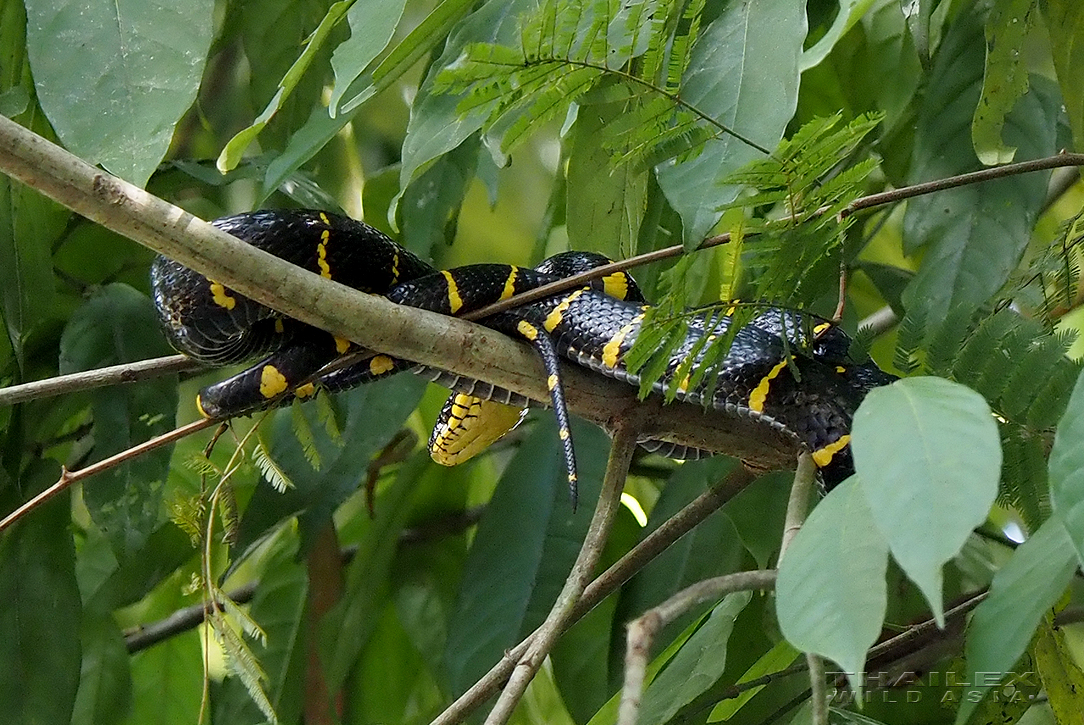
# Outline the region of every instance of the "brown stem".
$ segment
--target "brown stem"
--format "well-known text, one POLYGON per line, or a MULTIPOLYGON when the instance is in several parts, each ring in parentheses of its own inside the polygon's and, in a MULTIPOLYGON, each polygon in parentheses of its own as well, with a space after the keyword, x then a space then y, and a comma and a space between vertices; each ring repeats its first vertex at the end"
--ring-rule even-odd
POLYGON ((113 385, 129 383, 174 373, 198 369, 202 366, 196 361, 181 355, 171 355, 58 376, 42 380, 0 388, 0 406, 12 405, 34 399, 38 399, 113 385))
MULTIPOLYGON (((1084 154, 1063 153, 1054 156, 1006 165, 900 188, 859 198, 839 214, 842 219, 862 210, 948 189, 1021 174, 1061 167, 1084 166, 1084 154)), ((580 286, 613 273, 678 256, 687 251, 683 245, 674 245, 606 265, 548 284, 478 310, 465 318, 475 320, 580 286)), ((731 238, 730 233, 723 233, 704 240, 692 251, 697 251, 728 243, 731 238)), ((806 216, 811 219, 824 213, 826 209, 817 209, 806 216)), ((757 232, 747 232, 745 236, 752 236, 757 232)))
POLYGON ((799 457, 786 512, 783 532, 777 566, 781 562, 786 551, 803 524, 808 513, 814 485, 816 478, 816 468, 811 453, 803 452, 799 457))
POLYGON ((306 560, 309 586, 307 591, 306 614, 308 635, 305 677, 304 718, 305 725, 330 725, 341 721, 343 713, 342 691, 330 692, 325 665, 321 661, 317 644, 319 627, 323 618, 342 598, 345 585, 342 559, 334 523, 329 516, 320 526, 306 554, 306 560))
POLYGON ((218 421, 203 419, 178 428, 81 469, 74 471, 63 470, 60 479, 55 483, 21 505, 0 521, 0 531, 4 530, 75 483, 95 474, 116 466, 140 455, 168 444, 213 425, 217 425, 218 421))
MULTIPOLYGON (((745 488, 755 478, 748 470, 739 467, 660 526, 589 585, 573 609, 572 616, 566 626, 571 626, 621 586, 653 559, 745 488)), ((454 725, 462 722, 476 709, 498 691, 533 639, 532 633, 513 648, 488 672, 435 719, 431 725, 454 725)))
POLYGON ((648 659, 653 639, 661 629, 698 604, 741 591, 775 589, 776 570, 759 570, 738 572, 698 582, 677 593, 661 604, 647 611, 628 625, 626 658, 625 662, 626 672, 617 721, 618 725, 636 725, 643 691, 648 659))
POLYGON ((580 599, 598 563, 620 504, 620 500, 629 465, 636 448, 639 428, 648 411, 645 406, 628 418, 617 422, 599 500, 582 547, 562 590, 545 621, 535 632, 529 645, 514 667, 508 682, 486 720, 486 725, 502 725, 507 722, 526 689, 559 637, 572 624, 576 605, 580 599))

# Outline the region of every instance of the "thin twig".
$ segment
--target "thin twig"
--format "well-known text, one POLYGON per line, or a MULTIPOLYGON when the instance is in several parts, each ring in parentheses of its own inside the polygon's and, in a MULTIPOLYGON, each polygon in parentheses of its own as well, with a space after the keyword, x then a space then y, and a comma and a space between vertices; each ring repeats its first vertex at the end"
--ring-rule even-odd
POLYGON ((677 593, 661 604, 649 610, 629 624, 627 629, 626 672, 617 721, 618 725, 637 725, 649 654, 654 638, 662 628, 698 604, 741 591, 774 589, 776 577, 776 570, 758 570, 733 573, 698 582, 677 593))
MULTIPOLYGON (((948 189, 1016 175, 1055 168, 1084 166, 1084 154, 1063 153, 1054 156, 996 167, 861 197, 850 204, 839 216, 845 217, 866 209, 948 189)), ((592 281, 614 273, 681 255, 689 251, 682 245, 674 245, 592 269, 582 273, 547 284, 478 310, 463 319, 475 320, 584 285, 592 281)), ((707 238, 691 251, 699 251, 731 242, 731 234, 727 232, 707 238)), ((806 218, 814 218, 827 212, 826 207, 812 212, 806 218)), ((746 232, 748 238, 758 232, 746 232)))
POLYGON ((803 524, 808 513, 810 501, 816 477, 816 468, 812 456, 809 452, 803 452, 799 455, 798 463, 790 493, 786 513, 777 566, 782 562, 784 554, 803 524))
POLYGON ((61 478, 52 485, 21 505, 0 521, 0 531, 4 530, 27 514, 79 481, 150 451, 169 444, 184 437, 213 425, 217 425, 218 421, 203 419, 181 427, 157 437, 151 439, 96 463, 75 471, 62 470, 61 478))
MULTIPOLYGON (((810 501, 816 478, 816 467, 811 454, 805 450, 799 455, 797 468, 791 489, 787 507, 777 566, 780 566, 786 552, 804 523, 808 514, 810 501)), ((813 700, 812 721, 813 725, 827 725, 827 704, 826 700, 823 662, 816 653, 807 652, 806 656, 811 686, 811 696, 813 700)))
POLYGON ((179 372, 183 372, 201 368, 200 363, 182 355, 171 355, 58 376, 51 378, 0 388, 0 406, 13 405, 27 400, 38 399, 113 385, 130 383, 179 372))
POLYGON ((820 656, 807 651, 806 658, 811 686, 811 694, 812 708, 811 717, 812 725, 828 725, 828 709, 824 662, 820 656))
POLYGON ((999 166, 899 188, 863 197, 854 201, 840 214, 844 217, 864 209, 900 201, 949 189, 993 180, 1010 176, 1063 167, 1084 166, 1084 154, 1070 153, 1062 153, 1057 155, 999 166))
MULTIPOLYGON (((126 646, 129 653, 137 652, 196 627, 205 621, 206 607, 202 602, 175 611, 162 619, 128 629, 124 633, 126 646)), ((485 509, 484 504, 438 517, 430 521, 421 522, 417 526, 402 530, 399 535, 399 546, 409 546, 423 544, 445 537, 456 535, 477 523, 485 509)), ((259 585, 257 580, 239 586, 224 595, 236 604, 243 604, 251 601, 259 585)), ((358 545, 343 547, 341 554, 344 565, 350 563, 357 554, 358 545)))
POLYGON ((583 594, 597 565, 615 519, 629 466, 636 448, 639 429, 648 412, 647 407, 637 411, 631 416, 616 423, 600 497, 582 547, 562 590, 545 621, 538 629, 526 651, 519 659, 501 695, 485 721, 486 725, 502 725, 507 722, 526 689, 561 634, 571 625, 576 604, 583 594))
MULTIPOLYGON (((661 525, 590 584, 574 607, 572 616, 566 624, 567 629, 620 587, 658 555, 744 489, 755 477, 746 469, 738 467, 720 482, 698 497, 661 525)), ((476 709, 498 691, 535 636, 533 632, 505 654, 503 658, 434 720, 431 725, 455 725, 464 721, 476 709)))

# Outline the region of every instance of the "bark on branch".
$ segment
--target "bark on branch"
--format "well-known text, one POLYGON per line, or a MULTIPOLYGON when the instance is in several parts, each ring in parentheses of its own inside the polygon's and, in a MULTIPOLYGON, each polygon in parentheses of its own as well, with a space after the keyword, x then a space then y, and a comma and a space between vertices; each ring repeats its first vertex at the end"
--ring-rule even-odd
MULTIPOLYGON (((549 401, 543 369, 531 350, 492 330, 460 320, 400 306, 317 276, 238 240, 181 209, 93 166, 6 118, 0 116, 0 170, 93 221, 176 260, 277 311, 356 342, 364 347, 501 386, 543 403, 549 401)), ((754 421, 685 405, 663 406, 645 425, 643 434, 703 449, 728 452, 765 468, 783 468, 792 463, 797 441, 754 421)), ((609 428, 640 403, 631 387, 570 366, 565 369, 566 398, 573 413, 609 428)))

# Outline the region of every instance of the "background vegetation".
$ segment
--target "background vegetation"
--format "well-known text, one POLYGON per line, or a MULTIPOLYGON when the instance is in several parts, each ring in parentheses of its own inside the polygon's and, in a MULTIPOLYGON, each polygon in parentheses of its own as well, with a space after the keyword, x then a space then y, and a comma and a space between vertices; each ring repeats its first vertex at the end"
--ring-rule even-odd
MULTIPOLYGON (((739 297, 834 314, 846 269, 844 320, 885 368, 910 377, 869 397, 854 427, 858 475, 821 501, 788 549, 773 592, 743 591, 699 603, 656 635, 638 722, 802 722, 814 718, 805 651, 825 657, 835 722, 1070 722, 1083 711, 1078 567, 1084 550, 1084 399, 1073 354, 1084 190, 1074 170, 1011 175, 923 195, 854 200, 995 165, 1084 149, 1084 9, 1074 0, 866 0, 538 3, 533 0, 386 0, 129 3, 0 0, 0 113, 203 218, 276 205, 340 209, 383 229, 440 267, 487 260, 532 264, 561 248, 594 249, 619 258, 730 232, 730 243, 636 271, 650 298, 669 310, 739 297)), ((90 479, 0 533, 0 706, 8 723, 430 722, 545 618, 583 541, 606 464, 608 437, 586 424, 574 429, 583 483, 579 511, 569 508, 553 422, 543 413, 469 465, 442 470, 421 449, 445 391, 403 378, 234 425, 205 460, 206 437, 192 437, 90 479)), ((26 186, 0 177, 0 382, 9 385, 168 354, 147 295, 151 252, 66 211, 26 186)), ((625 623, 699 580, 777 566, 792 475, 775 472, 750 483, 562 635, 511 720, 523 723, 613 723, 625 665, 625 623)), ((0 511, 10 511, 61 476, 195 418, 194 391, 225 374, 217 370, 0 406, 0 511)), ((713 485, 741 480, 736 461, 723 457, 686 465, 638 455, 601 562, 609 566, 713 485)))

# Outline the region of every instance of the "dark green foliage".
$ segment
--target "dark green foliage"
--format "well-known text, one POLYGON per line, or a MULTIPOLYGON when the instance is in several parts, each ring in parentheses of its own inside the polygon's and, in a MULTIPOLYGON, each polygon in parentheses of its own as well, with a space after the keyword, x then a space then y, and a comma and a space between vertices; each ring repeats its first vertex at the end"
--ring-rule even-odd
MULTIPOLYGON (((736 329, 767 305, 833 315, 844 291, 841 326, 853 335, 852 355, 909 378, 875 393, 860 412, 854 447, 877 459, 820 504, 787 555, 799 568, 774 592, 702 602, 658 633, 649 661, 642 722, 781 722, 808 718, 806 660, 782 635, 857 669, 870 638, 909 633, 948 603, 994 583, 959 637, 919 650, 906 644, 874 665, 862 713, 841 699, 830 723, 1042 722, 1044 705, 1003 707, 976 673, 1026 669, 1028 703, 1049 701, 1049 710, 1069 723, 1082 709, 1071 629, 1048 621, 1063 603, 1074 618, 1082 602, 1071 582, 1084 550, 1082 366, 1066 353, 1077 354, 1083 237, 1081 183, 1048 199, 1048 173, 1013 176, 841 215, 860 196, 981 169, 980 160, 1083 150, 1084 13, 1078 0, 797 3, 792 0, 280 0, 213 7, 203 0, 148 16, 145 8, 92 1, 74 12, 72 3, 0 1, 0 112, 205 219, 259 207, 318 206, 364 216, 443 267, 493 261, 533 264, 568 245, 623 256, 680 245, 687 251, 724 232, 731 240, 716 249, 634 271, 656 305, 627 361, 645 380, 644 393, 685 338, 690 307, 738 322, 677 367, 669 383, 711 386, 736 329), (878 688, 879 672, 920 671, 926 679, 906 691, 878 688), (1030 537, 1014 550, 1001 542, 1021 529, 1030 537)), ((409 377, 232 424, 207 458, 208 433, 85 481, 0 534, 0 712, 5 723, 296 723, 322 703, 313 662, 337 694, 342 723, 428 723, 548 614, 587 529, 608 449, 602 432, 575 425, 582 502, 570 511, 552 423, 544 412, 469 464, 448 471, 428 461, 422 441, 446 393, 409 377), (176 633, 140 651, 128 652, 146 626, 191 606, 209 605, 213 627, 176 633), (257 583, 249 605, 235 588, 257 583)), ((167 353, 148 309, 148 252, 0 176, 0 386, 167 353)), ((624 673, 625 624, 697 580, 777 564, 791 477, 787 471, 760 478, 635 575, 562 638, 511 722, 525 724, 614 723, 624 673)), ((194 416, 193 393, 228 371, 187 374, 0 406, 0 516, 58 478, 194 416)), ((600 570, 668 521, 686 503, 736 470, 738 462, 722 458, 682 464, 638 456, 600 570)))

